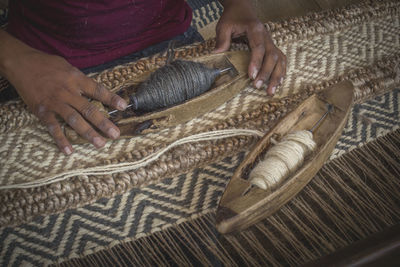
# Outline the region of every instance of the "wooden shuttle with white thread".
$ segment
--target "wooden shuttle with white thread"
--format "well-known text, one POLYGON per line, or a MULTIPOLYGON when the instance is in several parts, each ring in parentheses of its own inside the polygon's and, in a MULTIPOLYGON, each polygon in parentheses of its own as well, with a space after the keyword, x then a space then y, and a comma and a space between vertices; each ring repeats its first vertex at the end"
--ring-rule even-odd
POLYGON ((261 220, 271 215, 289 201, 306 186, 319 170, 331 154, 343 130, 352 106, 353 98, 353 85, 349 82, 342 82, 311 96, 281 121, 256 144, 254 148, 246 157, 237 169, 226 188, 218 207, 216 221, 218 231, 224 234, 244 229, 261 220), (272 144, 271 139, 279 140, 291 132, 310 129, 327 111, 327 105, 331 105, 333 109, 313 132, 313 138, 316 143, 316 148, 305 159, 302 165, 288 177, 266 191, 251 184, 248 178, 249 174, 272 144))

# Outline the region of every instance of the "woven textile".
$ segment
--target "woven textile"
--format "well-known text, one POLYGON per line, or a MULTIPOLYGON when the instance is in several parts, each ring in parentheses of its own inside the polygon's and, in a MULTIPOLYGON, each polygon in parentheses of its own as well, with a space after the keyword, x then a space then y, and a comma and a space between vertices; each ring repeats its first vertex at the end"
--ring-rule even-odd
MULTIPOLYGON (((226 235, 218 234, 215 228, 215 211, 207 212, 203 215, 163 229, 147 236, 106 249, 89 255, 64 262, 61 266, 113 265, 128 266, 299 266, 369 237, 373 234, 398 227, 400 220, 400 161, 400 131, 396 131, 352 151, 326 164, 306 187, 293 199, 273 215, 263 220, 243 232, 226 235)), ((346 262, 346 257, 338 259, 346 262)))
MULTIPOLYGON (((355 91, 357 102, 392 88, 398 83, 399 49, 399 20, 400 2, 390 2, 365 4, 340 10, 326 12, 284 22, 268 24, 278 45, 285 51, 288 57, 288 75, 275 99, 266 96, 266 92, 249 87, 236 97, 216 110, 170 129, 130 139, 123 139, 108 143, 102 150, 95 149, 89 144, 75 146, 75 153, 68 157, 59 152, 45 128, 39 124, 34 116, 25 109, 23 103, 18 101, 0 105, 0 153, 2 160, 0 164, 0 187, 7 188, 0 193, 8 201, 0 203, 2 206, 0 219, 2 224, 27 220, 35 215, 56 212, 90 203, 102 197, 109 197, 126 192, 128 189, 154 183, 165 177, 178 175, 244 150, 255 141, 255 137, 237 137, 215 142, 210 141, 184 145, 168 152, 156 162, 138 170, 102 176, 81 175, 48 185, 29 189, 13 189, 12 187, 28 182, 55 177, 61 178, 69 172, 94 166, 125 163, 139 159, 165 146, 173 141, 192 134, 214 129, 234 128, 246 128, 266 131, 292 107, 304 100, 308 94, 321 89, 346 78, 352 80, 356 87, 355 91), (281 98, 289 93, 288 98, 281 98)), ((111 87, 121 87, 137 74, 162 64, 164 55, 157 55, 150 58, 95 75, 95 79, 111 87)), ((183 49, 176 52, 178 57, 189 57, 208 53, 213 46, 214 40, 183 49)), ((238 44, 233 49, 242 49, 243 45, 238 44)))
POLYGON ((215 37, 215 28, 219 18, 222 14, 223 8, 219 1, 197 0, 190 0, 188 2, 191 7, 193 11, 192 27, 196 28, 203 37, 204 39, 208 39, 214 37, 215 37))
MULTIPOLYGON (((319 13, 304 17, 265 25, 270 29, 277 44, 288 55, 288 75, 276 97, 271 100, 263 91, 247 88, 239 95, 215 111, 173 128, 135 138, 109 142, 103 150, 95 150, 89 145, 75 146, 76 153, 71 157, 64 157, 57 149, 46 131, 19 101, 7 103, 0 106, 0 186, 15 185, 48 177, 80 168, 134 161, 184 136, 213 129, 246 128, 266 131, 288 111, 302 101, 308 94, 344 79, 350 79, 356 87, 355 93, 358 104, 354 107, 348 123, 331 159, 399 128, 399 90, 393 90, 381 96, 376 96, 399 85, 400 76, 398 68, 400 60, 399 40, 400 32, 399 22, 400 2, 388 2, 371 2, 338 10, 319 13)), ((243 137, 219 141, 184 145, 165 154, 158 162, 140 170, 104 176, 79 176, 37 188, 0 190, 0 222, 3 226, 0 230, 1 245, 0 250, 1 264, 16 264, 28 261, 35 266, 82 256, 105 248, 109 248, 123 241, 134 240, 214 210, 224 186, 250 145, 256 142, 255 138, 243 137)), ((93 78, 109 87, 120 87, 140 73, 160 66, 165 58, 163 54, 98 74, 94 74, 93 78)), ((187 58, 209 53, 215 42, 211 40, 204 43, 181 49, 176 53, 178 57, 187 58)), ((247 49, 243 44, 235 44, 231 49, 247 49)))
MULTIPOLYGON (((39 216, 32 221, 15 227, 4 227, 0 229, 0 263, 7 265, 18 265, 23 262, 28 262, 38 266, 92 254, 112 247, 120 243, 138 239, 169 228, 188 220, 197 218, 215 210, 227 183, 238 165, 244 157, 244 152, 222 160, 177 177, 164 179, 159 183, 138 189, 134 189, 124 194, 108 199, 104 198, 90 205, 60 213, 47 216, 39 216)), ((335 149, 336 153, 340 151, 349 150, 362 146, 379 137, 400 128, 400 89, 396 89, 372 100, 354 106, 343 134, 335 149)), ((301 207, 303 197, 295 199, 295 204, 289 204, 281 210, 291 210, 295 206, 301 207)), ((359 207, 373 209, 374 205, 368 204, 369 199, 357 201, 359 207)), ((362 236, 378 230, 372 227, 368 232, 359 233, 362 236)), ((380 201, 386 205, 385 210, 393 206, 390 202, 380 201)), ((319 179, 313 185, 324 186, 324 182, 319 179)), ((340 180, 344 187, 352 187, 340 180)), ((278 219, 285 216, 280 212, 278 219)), ((381 216, 379 212, 375 212, 377 217, 381 216)), ((274 226, 284 224, 275 222, 274 226)), ((313 191, 307 186, 306 191, 313 191)), ((316 233, 309 233, 317 235, 316 240, 320 238, 316 233)), ((377 194, 372 191, 368 195, 377 194)), ((365 218, 365 214, 358 219, 365 218)), ((391 212, 396 214, 396 209, 391 212)), ((275 218, 270 219, 273 223, 275 218)), ((329 198, 324 200, 329 202, 329 198)), ((339 209, 334 209, 339 213, 339 209)))
MULTIPOLYGON (((320 86, 323 81, 332 81, 349 77, 357 85, 356 94, 357 99, 376 94, 374 90, 385 90, 395 84, 394 70, 399 60, 399 2, 344 10, 340 17, 335 13, 327 13, 279 24, 268 24, 278 45, 288 57, 288 74, 277 96, 278 98, 300 92, 311 86, 320 86), (363 90, 363 73, 371 78, 368 72, 374 72, 376 80, 385 84, 370 91, 363 90)), ((0 163, 0 186, 20 184, 63 174, 67 175, 68 171, 86 168, 92 166, 106 165, 110 160, 114 163, 128 161, 127 157, 134 157, 140 152, 145 153, 157 147, 161 147, 181 137, 207 130, 227 120, 232 119, 258 109, 270 100, 263 90, 256 90, 249 87, 231 101, 217 110, 171 129, 135 138, 108 142, 104 149, 98 150, 88 144, 74 147, 76 153, 68 157, 59 152, 45 128, 39 124, 36 119, 25 110, 21 102, 9 103, 0 106, 0 152, 5 160, 0 163), (12 110, 18 110, 17 114, 12 110)), ((149 59, 145 59, 131 65, 119 68, 103 73, 94 78, 112 87, 119 87, 144 69, 155 68, 160 56, 149 59)), ((193 47, 195 54, 207 53, 212 47, 213 41, 193 47)), ((138 184, 150 182, 146 179, 138 184)), ((266 130, 257 125, 260 130, 266 130)))

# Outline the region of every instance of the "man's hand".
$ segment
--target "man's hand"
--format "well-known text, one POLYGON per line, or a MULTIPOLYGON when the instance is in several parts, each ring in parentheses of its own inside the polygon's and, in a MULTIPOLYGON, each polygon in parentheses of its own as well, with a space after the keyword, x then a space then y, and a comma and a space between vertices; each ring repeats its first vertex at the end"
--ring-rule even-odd
POLYGON ((78 133, 99 148, 104 146, 106 141, 92 126, 100 130, 107 136, 114 139, 119 137, 120 132, 118 128, 101 113, 85 96, 98 100, 111 107, 121 110, 126 109, 127 103, 117 95, 111 93, 105 88, 86 76, 76 68, 72 66, 64 59, 58 56, 49 55, 38 51, 27 46, 3 31, 0 35, 0 40, 7 43, 8 47, 0 45, 0 73, 6 77, 13 85, 29 108, 46 126, 60 149, 67 155, 72 153, 72 147, 65 136, 57 119, 58 115, 78 133), (10 60, 5 56, 9 47, 14 51, 10 60))
POLYGON ((260 88, 265 83, 267 83, 267 92, 270 96, 274 94, 277 86, 281 84, 286 72, 286 57, 274 44, 268 32, 262 23, 258 19, 251 0, 223 0, 222 3, 224 7, 224 11, 216 27, 217 41, 215 53, 225 52, 229 49, 231 42, 231 38, 238 37, 244 35, 247 37, 251 51, 251 60, 248 69, 248 75, 254 80, 253 84, 256 88, 260 88))

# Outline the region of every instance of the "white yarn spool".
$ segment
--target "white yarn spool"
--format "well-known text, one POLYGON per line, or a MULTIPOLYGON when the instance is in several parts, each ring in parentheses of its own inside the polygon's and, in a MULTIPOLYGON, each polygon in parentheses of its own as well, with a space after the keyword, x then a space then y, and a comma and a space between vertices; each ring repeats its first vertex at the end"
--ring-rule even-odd
POLYGON ((269 189, 286 178, 294 171, 302 165, 305 157, 316 148, 316 144, 314 141, 312 132, 305 130, 302 131, 298 131, 289 134, 284 137, 281 142, 272 147, 266 154, 264 158, 250 173, 249 178, 251 183, 265 190, 269 189))

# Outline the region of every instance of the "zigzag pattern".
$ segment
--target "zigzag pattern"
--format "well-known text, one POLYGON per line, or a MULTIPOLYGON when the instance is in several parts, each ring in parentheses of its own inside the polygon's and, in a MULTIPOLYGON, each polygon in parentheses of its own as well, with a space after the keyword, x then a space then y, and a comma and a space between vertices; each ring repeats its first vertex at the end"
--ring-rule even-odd
POLYGON ((149 233, 176 222, 181 218, 186 218, 203 211, 215 208, 218 200, 224 189, 226 184, 235 168, 244 155, 240 155, 224 161, 176 178, 165 179, 161 183, 147 187, 141 190, 137 189, 123 195, 110 199, 103 199, 91 205, 75 210, 70 210, 62 214, 40 217, 29 223, 14 228, 10 227, 3 228, 0 234, 0 265, 11 265, 20 264, 24 261, 38 266, 55 262, 60 258, 67 258, 74 254, 86 253, 107 246, 116 241, 127 241, 132 238, 149 233))
MULTIPOLYGON (((0 229, 0 264, 17 266, 21 264, 31 264, 35 266, 40 266, 52 263, 78 255, 87 254, 106 248, 120 242, 132 240, 177 223, 182 219, 201 214, 216 207, 219 199, 227 183, 238 165, 244 157, 244 153, 227 158, 222 161, 175 178, 164 179, 159 183, 140 189, 135 189, 122 195, 109 199, 102 199, 93 204, 74 210, 69 210, 61 214, 39 217, 32 222, 15 227, 8 227, 0 229)), ((388 132, 392 131, 400 126, 400 105, 399 101, 400 89, 396 89, 365 103, 354 106, 345 130, 332 155, 332 159, 347 151, 366 143, 388 132)))
POLYGON ((381 136, 398 129, 400 125, 400 117, 399 113, 400 107, 399 97, 400 93, 400 89, 396 89, 391 92, 364 103, 355 105, 349 118, 346 126, 343 131, 343 133, 330 158, 330 160, 361 145, 363 145, 381 136))
POLYGON ((219 1, 206 1, 198 0, 196 1, 190 1, 188 2, 191 7, 192 7, 193 11, 193 16, 191 26, 198 30, 199 30, 212 23, 213 22, 218 21, 218 20, 221 15, 223 11, 223 8, 219 1))
MULTIPOLYGON (((33 181, 50 176, 54 173, 61 173, 76 169, 89 167, 95 165, 102 165, 110 159, 122 160, 123 155, 140 149, 148 149, 152 147, 158 147, 174 141, 185 136, 206 130, 224 120, 235 117, 256 106, 266 102, 268 98, 264 91, 248 88, 231 101, 220 107, 216 112, 211 112, 188 123, 156 133, 146 135, 135 138, 118 140, 113 142, 108 142, 102 150, 98 150, 89 144, 74 147, 75 153, 68 157, 60 153, 45 129, 39 125, 26 126, 20 130, 15 130, 0 134, 0 153, 4 154, 4 160, 0 162, 0 185, 7 185, 33 181)), ((288 62, 288 72, 278 95, 283 96, 297 92, 306 86, 312 84, 316 85, 358 68, 367 66, 371 63, 388 56, 397 54, 400 46, 399 19, 397 15, 382 18, 378 17, 373 21, 364 21, 351 27, 345 27, 332 33, 310 36, 297 36, 298 40, 290 42, 282 43, 281 49, 287 54, 288 62)), ((0 105, 0 115, 3 113, 0 105)), ((0 120, 7 120, 0 116, 0 120)))
MULTIPOLYGON (((0 265, 29 265, 40 266, 107 248, 117 243, 137 238, 146 235, 192 216, 196 216, 216 207, 218 199, 231 175, 244 155, 240 154, 181 176, 164 180, 158 184, 130 191, 122 195, 109 199, 102 199, 93 204, 59 214, 39 217, 33 221, 16 227, 4 227, 0 229, 0 265)), ((295 91, 307 84, 317 84, 357 67, 366 66, 385 56, 399 53, 399 17, 389 16, 385 18, 376 18, 375 22, 365 23, 339 30, 333 34, 326 34, 311 36, 298 35, 299 40, 283 43, 281 48, 288 55, 289 65, 288 76, 283 85, 284 93, 295 91)), ((57 166, 68 168, 75 168, 101 162, 109 158, 116 158, 124 151, 130 151, 142 146, 161 143, 179 138, 193 130, 199 131, 236 115, 249 107, 265 101, 265 93, 247 88, 244 95, 239 95, 232 101, 200 119, 178 127, 174 130, 150 135, 143 139, 122 140, 110 143, 103 151, 92 150, 89 145, 79 146, 78 151, 72 158, 58 158, 54 155, 56 148, 51 146, 51 139, 42 127, 27 127, 18 133, 10 132, 0 137, 0 154, 2 159, 10 158, 10 161, 0 166, 14 169, 10 174, 0 167, 0 177, 9 177, 17 181, 21 178, 39 176, 45 167, 57 172, 57 166), (22 156, 27 157, 17 167, 10 165, 21 160, 22 156), (26 161, 35 158, 30 168, 26 168, 26 161), (47 155, 52 155, 47 165, 41 164, 46 161, 47 155), (31 149, 33 153, 26 153, 25 148, 31 149), (12 154, 8 149, 13 147, 12 154), (15 172, 20 167, 20 173, 15 172)), ((343 135, 335 150, 333 157, 399 127, 398 102, 399 89, 365 104, 356 106, 343 135)), ((205 10, 197 12, 198 16, 204 15, 205 10)), ((213 20, 212 16, 203 21, 213 20)), ((214 7, 216 13, 220 10, 214 7)))
POLYGON ((318 84, 324 81, 330 80, 347 72, 348 70, 362 68, 372 64, 373 62, 391 54, 395 54, 399 49, 400 45, 399 24, 399 17, 394 18, 386 18, 378 21, 361 23, 361 24, 347 29, 342 32, 336 32, 331 35, 323 35, 312 38, 284 44, 279 48, 287 55, 288 63, 287 76, 283 83, 281 91, 278 95, 285 96, 298 92, 299 89, 311 84, 318 84), (376 49, 377 46, 382 46, 382 49, 376 49))

